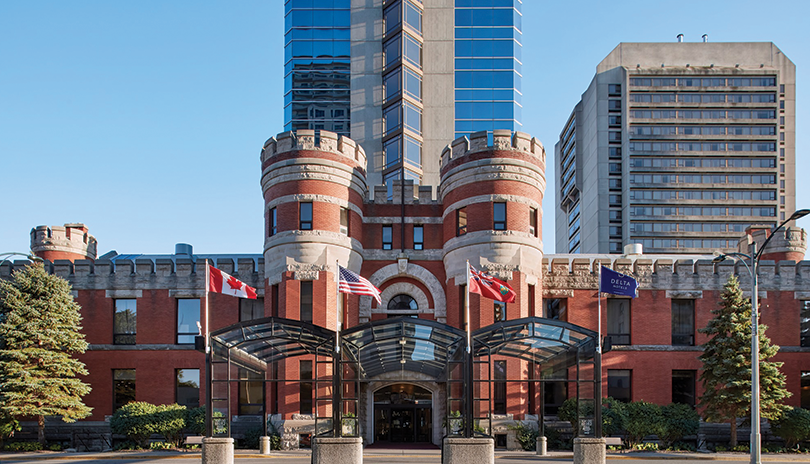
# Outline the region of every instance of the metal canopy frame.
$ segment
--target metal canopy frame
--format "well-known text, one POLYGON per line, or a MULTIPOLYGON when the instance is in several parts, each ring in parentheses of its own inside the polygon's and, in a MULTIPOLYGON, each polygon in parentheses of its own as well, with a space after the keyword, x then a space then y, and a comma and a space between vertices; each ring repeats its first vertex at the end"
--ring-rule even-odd
MULTIPOLYGON (((601 375, 589 380, 580 379, 581 364, 594 364, 593 372, 601 372, 601 363, 596 353, 597 333, 562 321, 533 317, 501 322, 479 329, 472 334, 472 348, 467 350, 465 332, 449 325, 423 319, 404 317, 374 321, 353 327, 340 333, 307 322, 275 317, 240 322, 210 333, 211 353, 206 362, 207 406, 211 412, 215 402, 226 402, 227 422, 207 414, 207 436, 214 436, 214 420, 227 423, 227 436, 231 434, 231 383, 245 380, 231 377, 231 367, 236 366, 265 376, 262 382, 313 382, 313 404, 316 435, 358 436, 357 416, 361 382, 368 382, 385 373, 410 371, 424 374, 447 384, 447 411, 446 422, 448 431, 470 437, 474 435, 474 424, 491 420, 491 413, 474 418, 474 404, 478 403, 481 411, 492 412, 492 365, 494 356, 515 358, 541 365, 544 370, 558 372, 576 370, 576 379, 505 379, 506 382, 539 383, 541 387, 547 382, 576 382, 578 398, 580 383, 601 381, 601 375), (267 378, 267 373, 274 362, 298 356, 313 356, 315 361, 312 379, 267 378), (488 385, 489 395, 477 398, 474 394, 474 385, 488 385), (475 366, 489 374, 487 379, 473 377, 475 366), (319 415, 327 403, 332 405, 332 415, 319 415), (214 388, 224 384, 224 391, 214 388), (489 408, 480 404, 488 402, 489 408)), ((542 393, 540 426, 542 431, 542 393)), ((601 435, 601 427, 597 427, 597 436, 601 435)))

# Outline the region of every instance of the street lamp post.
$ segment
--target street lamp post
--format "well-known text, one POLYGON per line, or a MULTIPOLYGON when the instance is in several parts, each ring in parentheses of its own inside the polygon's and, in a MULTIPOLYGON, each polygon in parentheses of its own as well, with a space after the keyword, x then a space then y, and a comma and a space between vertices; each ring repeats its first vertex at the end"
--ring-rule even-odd
POLYGON ((26 258, 32 261, 43 261, 42 259, 29 253, 11 252, 7 252, 3 253, 0 253, 0 267, 12 257, 15 256, 21 256, 26 258))
POLYGON ((752 308, 751 325, 752 334, 751 349, 752 374, 751 387, 751 421, 750 444, 750 464, 761 464, 760 400, 759 360, 758 311, 758 269, 759 259, 766 247, 777 231, 789 222, 810 214, 810 209, 802 209, 795 212, 786 220, 774 228, 763 243, 761 248, 757 251, 756 241, 750 245, 749 254, 734 252, 725 254, 716 252, 713 262, 718 263, 723 261, 729 257, 736 257, 744 264, 751 276, 752 286, 751 304, 752 308), (749 259, 750 265, 740 258, 749 259))

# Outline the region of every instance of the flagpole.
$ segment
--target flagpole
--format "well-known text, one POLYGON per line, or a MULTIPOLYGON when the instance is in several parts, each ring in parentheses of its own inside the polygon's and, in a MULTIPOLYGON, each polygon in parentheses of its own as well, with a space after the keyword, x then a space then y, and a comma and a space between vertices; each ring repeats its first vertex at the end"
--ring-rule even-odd
POLYGON ((205 266, 205 306, 204 310, 205 328, 205 345, 206 367, 206 404, 205 413, 206 437, 213 437, 213 367, 212 350, 210 344, 209 310, 210 272, 210 268, 208 264, 208 260, 204 260, 205 266))
POLYGON ((595 398, 594 412, 595 434, 595 438, 602 438, 602 367, 601 369, 602 349, 601 320, 601 273, 602 267, 600 262, 598 277, 598 317, 597 344, 594 356, 594 372, 595 390, 594 394, 595 398))
POLYGON ((336 292, 336 318, 335 347, 333 359, 333 436, 337 438, 343 437, 342 411, 343 409, 343 394, 342 390, 343 382, 343 375, 342 366, 340 358, 340 337, 341 328, 340 315, 341 311, 340 304, 340 266, 338 260, 336 260, 335 276, 336 292))
POLYGON ((465 297, 465 309, 464 307, 465 315, 466 326, 467 348, 467 353, 471 353, 471 326, 469 305, 470 293, 470 270, 469 259, 466 262, 466 268, 465 272, 466 278, 465 288, 466 292, 465 297))
POLYGON ((465 377, 465 398, 464 411, 464 434, 465 438, 473 438, 473 403, 474 399, 473 378, 473 357, 471 339, 470 300, 470 267, 469 260, 467 260, 465 274, 467 279, 465 286, 466 291, 465 300, 466 333, 467 341, 467 358, 465 363, 466 369, 463 369, 465 377))

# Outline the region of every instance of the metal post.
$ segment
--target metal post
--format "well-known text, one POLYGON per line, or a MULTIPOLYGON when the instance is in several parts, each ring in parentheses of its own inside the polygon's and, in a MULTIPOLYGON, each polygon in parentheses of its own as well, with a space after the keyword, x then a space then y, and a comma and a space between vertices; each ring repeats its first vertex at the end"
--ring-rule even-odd
MULTIPOLYGON (((594 355, 594 382, 595 380, 594 404, 595 438, 602 438, 602 380, 601 357, 602 356, 601 349, 598 349, 594 355)), ((596 343, 600 343, 598 339, 596 343)))
POLYGON ((206 431, 205 433, 206 437, 213 437, 213 368, 212 349, 209 345, 206 355, 206 404, 205 417, 206 431))
POLYGON ((756 249, 756 242, 752 242, 750 250, 751 263, 752 289, 751 303, 752 316, 751 323, 752 337, 751 341, 752 361, 751 409, 750 451, 751 455, 750 460, 752 464, 761 464, 761 453, 760 446, 761 442, 760 427, 760 408, 759 351, 758 320, 758 261, 756 249))
MULTIPOLYGON (((342 398, 343 394, 342 387, 342 366, 339 359, 340 353, 336 351, 333 355, 333 423, 334 437, 343 437, 342 418, 342 407, 343 403, 342 398)), ((336 338, 340 335, 336 334, 336 338)))

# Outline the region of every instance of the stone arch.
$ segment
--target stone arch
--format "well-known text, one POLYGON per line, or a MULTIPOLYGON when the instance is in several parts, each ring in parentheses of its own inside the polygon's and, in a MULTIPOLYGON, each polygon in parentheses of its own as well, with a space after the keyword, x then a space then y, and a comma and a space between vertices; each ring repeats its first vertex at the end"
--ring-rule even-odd
POLYGON ((365 436, 367 443, 374 443, 374 404, 373 399, 376 392, 383 388, 399 384, 407 384, 417 386, 431 392, 432 396, 432 410, 433 444, 441 445, 442 427, 442 419, 446 414, 446 391, 435 379, 423 373, 411 372, 408 380, 402 380, 400 373, 386 373, 372 379, 362 391, 360 405, 361 410, 359 415, 366 425, 365 436))
MULTIPOLYGON (((377 271, 369 277, 369 281, 379 288, 385 282, 395 277, 407 277, 412 278, 423 284, 429 291, 434 303, 433 313, 437 321, 444 323, 446 319, 446 299, 443 285, 430 271, 423 267, 412 263, 405 262, 404 265, 397 263, 387 265, 377 271)), ((360 315, 360 322, 367 322, 371 316, 371 296, 362 296, 359 303, 360 315)), ((422 304, 416 294, 406 291, 418 301, 421 313, 422 304)), ((413 285, 408 286, 423 295, 423 292, 413 285)), ((425 299, 425 308, 429 307, 425 299)), ((395 296, 393 292, 388 298, 395 296)), ((386 295, 386 290, 381 293, 386 295)), ((387 302, 386 298, 381 299, 387 302)))
POLYGON ((416 300, 419 313, 435 313, 435 309, 429 306, 428 299, 424 292, 417 286, 411 283, 405 282, 399 282, 386 287, 381 293, 381 300, 384 302, 376 308, 378 309, 370 310, 374 313, 382 313, 389 314, 387 307, 388 303, 391 299, 400 294, 407 294, 416 300))

